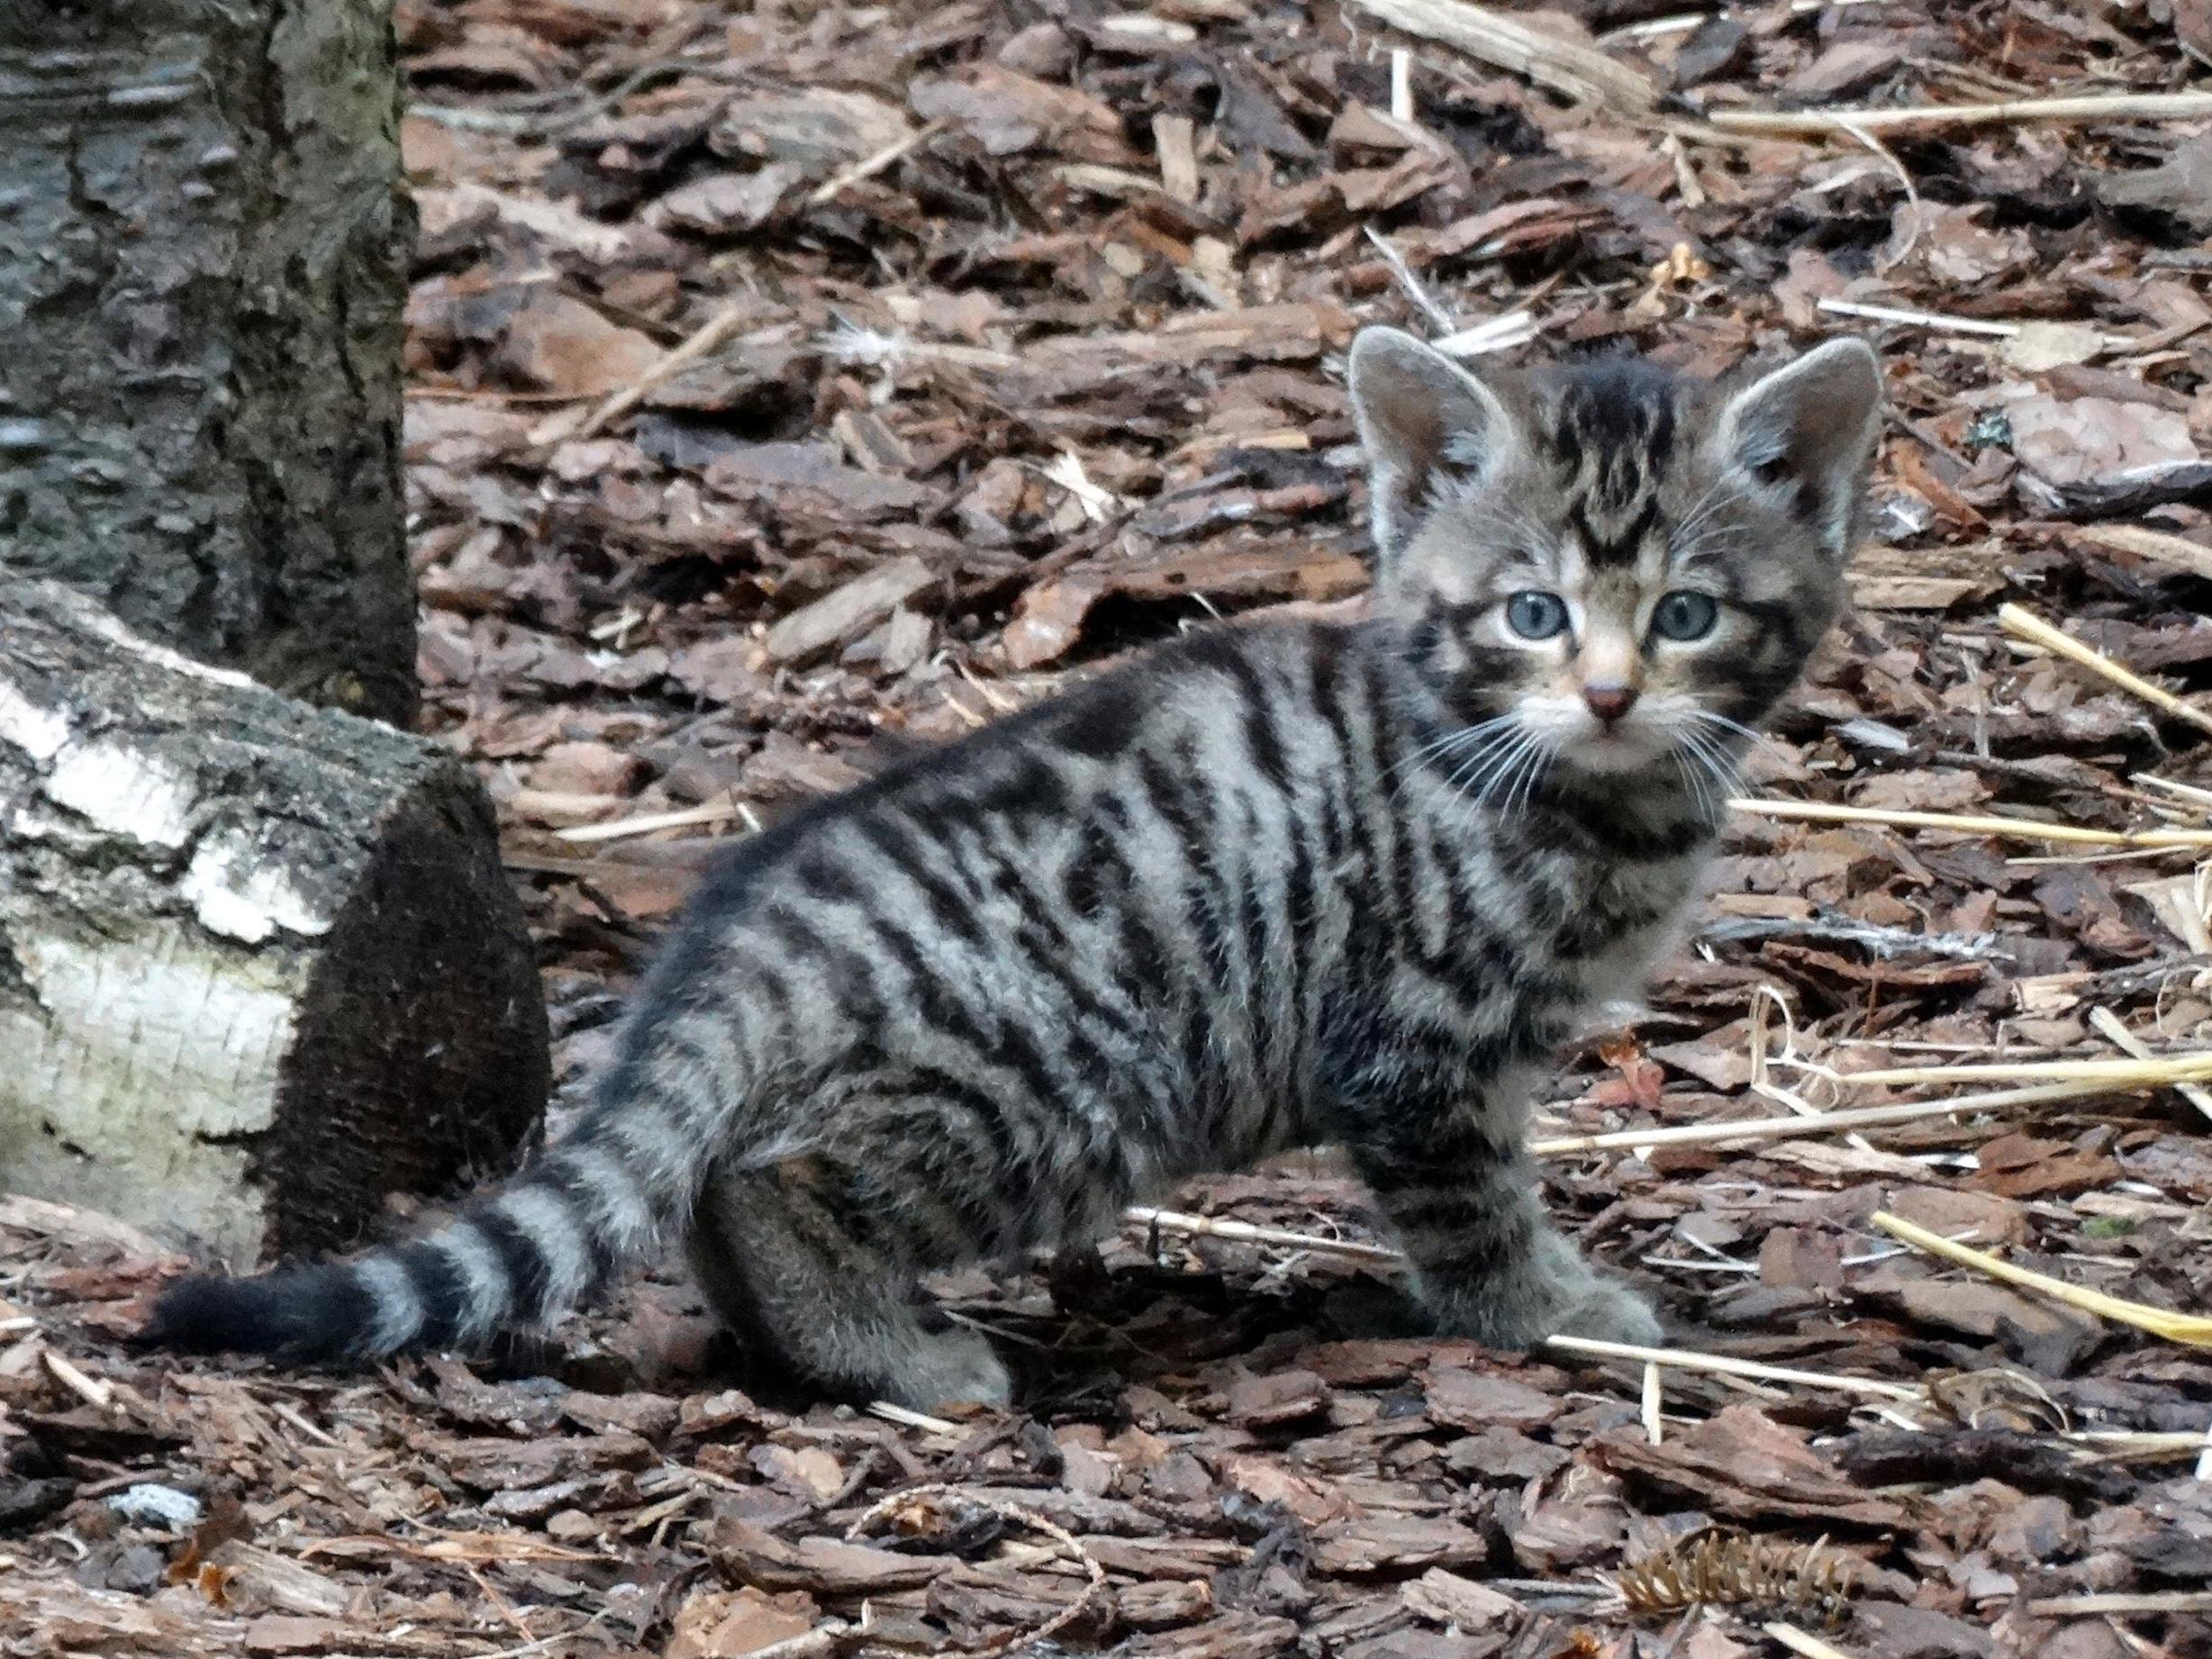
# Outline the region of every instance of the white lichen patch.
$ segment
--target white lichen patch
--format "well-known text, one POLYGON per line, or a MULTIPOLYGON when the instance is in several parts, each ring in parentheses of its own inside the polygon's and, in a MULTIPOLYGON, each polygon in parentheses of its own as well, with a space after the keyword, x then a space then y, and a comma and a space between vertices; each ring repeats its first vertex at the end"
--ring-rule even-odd
POLYGON ((6 742, 38 760, 47 760, 62 748, 68 737, 68 722, 59 712, 33 705, 11 685, 0 683, 0 742, 6 742))
POLYGON ((247 835, 233 831, 206 836, 198 846, 179 887, 204 928, 249 945, 261 943, 280 929, 301 937, 320 937, 332 926, 331 917, 294 882, 281 862, 267 857, 247 835))
POLYGON ((75 811, 102 830, 155 848, 180 848, 190 837, 193 794, 190 779, 175 766, 154 755, 98 739, 68 745, 57 756, 41 788, 47 798, 75 811))

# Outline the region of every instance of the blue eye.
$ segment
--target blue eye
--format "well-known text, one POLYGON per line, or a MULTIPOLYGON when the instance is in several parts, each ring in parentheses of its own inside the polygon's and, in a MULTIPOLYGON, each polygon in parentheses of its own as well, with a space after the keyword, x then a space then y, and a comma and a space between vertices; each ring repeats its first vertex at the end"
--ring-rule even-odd
POLYGON ((1682 643, 1700 639, 1711 632, 1718 619, 1718 603, 1709 594, 1680 589, 1664 594, 1654 612, 1652 625, 1656 633, 1667 639, 1682 643))
POLYGON ((1557 635, 1566 628, 1568 621, 1567 606, 1559 596, 1546 592, 1530 590, 1515 594, 1509 598, 1506 607, 1506 619, 1509 626, 1518 636, 1533 640, 1547 639, 1557 635))

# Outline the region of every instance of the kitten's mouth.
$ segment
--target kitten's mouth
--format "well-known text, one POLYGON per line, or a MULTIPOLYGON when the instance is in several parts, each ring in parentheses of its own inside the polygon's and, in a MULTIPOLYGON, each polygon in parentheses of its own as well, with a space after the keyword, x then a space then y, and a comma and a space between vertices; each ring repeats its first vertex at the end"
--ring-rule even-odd
POLYGON ((1645 769, 1662 758, 1666 751, 1665 744, 1654 734, 1644 730, 1599 730, 1582 736, 1565 748, 1564 757, 1582 770, 1608 774, 1645 769))

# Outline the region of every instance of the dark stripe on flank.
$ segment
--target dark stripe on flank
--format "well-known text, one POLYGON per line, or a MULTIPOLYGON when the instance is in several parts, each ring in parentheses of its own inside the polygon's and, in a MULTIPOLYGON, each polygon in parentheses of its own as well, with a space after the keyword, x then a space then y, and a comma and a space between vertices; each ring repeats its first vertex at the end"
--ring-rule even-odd
POLYGON ((920 848, 902 836, 894 827, 878 819, 867 819, 859 824, 863 835, 906 880, 919 890, 934 922, 948 934, 972 945, 984 945, 988 936, 975 914, 973 902, 925 863, 920 848))

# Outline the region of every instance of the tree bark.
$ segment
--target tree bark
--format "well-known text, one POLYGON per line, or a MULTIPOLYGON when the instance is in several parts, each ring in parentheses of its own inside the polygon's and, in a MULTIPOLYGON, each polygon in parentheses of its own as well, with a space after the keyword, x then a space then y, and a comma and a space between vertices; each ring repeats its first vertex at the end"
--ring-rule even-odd
POLYGON ((164 1227, 240 1268, 269 1254, 342 1245, 361 1236, 385 1191, 443 1187, 463 1168, 503 1165, 540 1111, 548 1084, 548 1034, 532 952, 514 893, 499 866, 491 809, 475 775, 433 743, 335 712, 316 710, 138 638, 80 594, 34 581, 0 594, 0 1185, 164 1227))
POLYGON ((414 212, 401 185, 391 0, 7 0, 0 14, 0 571, 49 576, 91 594, 149 636, 313 701, 405 724, 415 708, 413 588, 405 553, 399 463, 401 325, 414 212))

